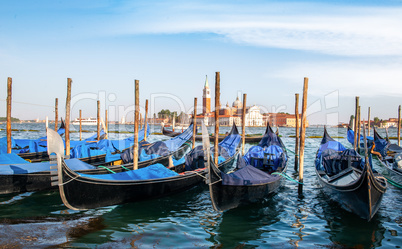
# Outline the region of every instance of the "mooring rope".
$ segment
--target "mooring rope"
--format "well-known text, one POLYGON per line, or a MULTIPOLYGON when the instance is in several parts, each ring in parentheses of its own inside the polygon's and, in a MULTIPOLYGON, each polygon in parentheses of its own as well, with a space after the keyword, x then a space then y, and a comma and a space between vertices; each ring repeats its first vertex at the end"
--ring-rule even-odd
POLYGON ((293 153, 293 154, 298 156, 299 155, 294 152, 286 148, 285 147, 286 151, 293 153))
MULTIPOLYGON (((98 168, 103 168, 114 174, 117 173, 112 170, 104 166, 98 166, 98 168)), ((123 166, 122 165, 122 167, 123 167, 123 166)))
POLYGON ((304 184, 300 182, 296 180, 295 180, 285 173, 275 172, 270 175, 278 175, 282 176, 287 179, 296 183, 303 185, 304 184))

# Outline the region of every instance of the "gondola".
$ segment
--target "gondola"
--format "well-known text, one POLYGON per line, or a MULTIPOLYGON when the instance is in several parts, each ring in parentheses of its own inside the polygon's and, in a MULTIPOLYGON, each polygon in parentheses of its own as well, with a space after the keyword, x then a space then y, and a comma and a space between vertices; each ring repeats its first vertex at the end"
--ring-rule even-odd
POLYGON ((242 157, 238 157, 236 169, 232 172, 226 173, 219 169, 212 160, 209 164, 208 182, 210 195, 213 207, 217 211, 223 211, 235 208, 241 205, 260 201, 275 192, 280 187, 281 179, 280 174, 286 171, 288 158, 285 146, 278 135, 274 133, 268 123, 264 136, 258 145, 251 147, 249 151, 242 157))
POLYGON ((366 160, 359 155, 354 149, 347 149, 339 142, 330 137, 324 127, 324 135, 316 155, 315 165, 316 175, 324 193, 332 200, 338 203, 344 209, 355 214, 364 219, 370 221, 378 210, 383 196, 386 190, 387 184, 385 178, 372 168, 370 160, 366 160))
MULTIPOLYGON (((347 139, 352 146, 354 146, 354 134, 355 134, 353 130, 348 126, 347 129, 347 139)), ((359 144, 360 145, 355 148, 360 148, 359 154, 360 153, 364 153, 364 138, 362 134, 360 134, 359 144)), ((367 142, 367 148, 370 150, 374 140, 375 139, 371 136, 366 136, 367 142)))
MULTIPOLYGON (((263 136, 259 135, 246 135, 245 140, 246 143, 257 143, 261 140, 263 136)), ((163 127, 162 128, 162 134, 166 136, 173 137, 174 137, 181 133, 168 130, 163 127)), ((196 141, 202 141, 202 137, 201 135, 197 135, 195 138, 196 141)), ((225 135, 219 135, 218 140, 220 142, 227 136, 225 135)), ((214 140, 214 136, 209 136, 210 142, 213 142, 214 140)))
MULTIPOLYGON (((59 141, 55 149, 51 148, 53 152, 57 155, 58 165, 58 182, 61 199, 68 208, 76 210, 82 210, 106 206, 115 205, 161 197, 178 193, 187 190, 200 183, 204 180, 206 172, 206 167, 187 171, 183 166, 184 164, 167 168, 159 164, 154 164, 142 169, 128 171, 115 174, 90 175, 75 172, 69 168, 69 163, 62 158, 63 145, 55 131, 49 131, 49 137, 53 136, 59 141)), ((191 125, 188 129, 192 129, 191 125)))
MULTIPOLYGON (((20 158, 19 162, 15 159, 15 154, 10 154, 9 162, 4 162, 0 167, 0 194, 18 193, 32 191, 47 190, 57 188, 57 186, 53 186, 50 179, 51 175, 51 167, 55 165, 53 162, 29 163, 20 158)), ((191 146, 190 140, 192 135, 192 126, 191 129, 185 131, 182 135, 163 142, 159 141, 151 144, 142 143, 140 147, 140 152, 145 157, 137 164, 140 169, 156 163, 166 166, 173 163, 184 163, 184 156, 191 146), (153 154, 146 155, 150 150, 153 154)), ((96 157, 94 158, 70 159, 65 161, 70 165, 70 169, 83 174, 97 174, 118 173, 124 171, 128 171, 133 168, 132 159, 130 164, 130 158, 126 155, 132 153, 132 148, 130 153, 129 149, 120 154, 112 155, 108 153, 101 158, 96 157), (107 157, 111 157, 110 161, 106 162, 107 157)))
POLYGON ((402 188, 402 147, 398 146, 397 144, 393 144, 381 137, 378 133, 374 127, 374 143, 375 147, 374 150, 376 155, 377 155, 380 162, 386 171, 382 173, 386 179, 393 185, 399 188, 402 188))

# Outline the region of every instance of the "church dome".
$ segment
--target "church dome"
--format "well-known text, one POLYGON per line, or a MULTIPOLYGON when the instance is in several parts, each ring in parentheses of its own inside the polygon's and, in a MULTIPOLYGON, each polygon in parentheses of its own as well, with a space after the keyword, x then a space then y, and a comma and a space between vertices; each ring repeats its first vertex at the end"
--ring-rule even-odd
POLYGON ((239 99, 239 98, 238 96, 234 102, 233 101, 232 107, 238 108, 242 108, 242 103, 239 99))

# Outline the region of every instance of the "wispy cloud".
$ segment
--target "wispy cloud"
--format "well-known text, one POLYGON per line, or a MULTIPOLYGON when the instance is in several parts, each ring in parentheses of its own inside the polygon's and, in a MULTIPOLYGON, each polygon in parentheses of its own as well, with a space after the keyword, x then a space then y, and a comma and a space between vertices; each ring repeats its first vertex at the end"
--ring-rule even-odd
POLYGON ((224 39, 236 43, 255 46, 312 51, 325 54, 348 56, 363 56, 402 55, 402 34, 399 30, 402 26, 402 7, 385 7, 343 6, 327 4, 299 4, 295 3, 239 4, 188 4, 184 2, 179 4, 154 4, 150 6, 137 6, 130 11, 125 10, 119 24, 113 27, 115 31, 125 34, 129 33, 134 34, 160 34, 197 33, 202 32, 218 34, 224 39))
POLYGON ((343 61, 329 62, 321 61, 317 62, 295 63, 291 63, 286 67, 281 70, 276 71, 273 76, 294 84, 301 84, 303 77, 309 77, 309 94, 316 96, 323 96, 330 92, 337 90, 341 96, 346 97, 361 96, 370 97, 383 95, 386 96, 393 96, 397 97, 401 95, 402 91, 402 72, 400 69, 402 62, 401 60, 385 62, 384 61, 370 62, 351 60, 341 60, 343 61))

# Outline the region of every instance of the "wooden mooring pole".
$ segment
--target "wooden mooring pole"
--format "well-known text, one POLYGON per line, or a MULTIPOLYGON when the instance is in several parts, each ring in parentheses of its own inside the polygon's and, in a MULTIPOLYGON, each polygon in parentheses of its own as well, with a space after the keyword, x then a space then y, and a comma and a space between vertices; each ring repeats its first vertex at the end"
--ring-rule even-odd
POLYGON ((194 103, 193 120, 193 128, 192 145, 192 149, 196 148, 195 147, 195 139, 197 131, 197 119, 196 121, 197 113, 197 98, 194 98, 194 103))
POLYGON ((12 151, 11 126, 11 116, 12 98, 12 78, 10 77, 8 77, 7 82, 7 106, 6 123, 7 141, 7 152, 9 155, 12 151))
POLYGON ((216 72, 215 79, 215 128, 214 147, 214 161, 217 166, 218 164, 218 158, 219 154, 218 152, 219 124, 219 119, 220 99, 220 72, 216 72))
POLYGON ((400 146, 400 137, 401 121, 401 105, 399 105, 398 110, 398 123, 397 136, 398 146, 400 146))
POLYGON ((82 141, 82 110, 79 110, 79 131, 80 141, 82 141))
POLYGON ((147 127, 148 111, 148 99, 146 99, 145 108, 145 112, 144 127, 144 141, 148 140, 147 139, 147 134, 148 130, 147 132, 148 127, 147 127))
POLYGON ((66 111, 65 116, 66 114, 65 121, 65 134, 66 152, 66 156, 69 156, 70 154, 70 129, 69 131, 70 123, 70 112, 71 94, 71 90, 72 80, 71 78, 67 78, 67 90, 66 107, 66 111))
POLYGON ((370 116, 371 112, 370 114, 371 111, 369 106, 368 108, 368 136, 370 136, 370 116))
POLYGON ((294 170, 296 171, 298 170, 299 154, 300 131, 299 124, 299 95, 297 92, 295 95, 295 116, 296 120, 295 129, 296 134, 295 143, 295 159, 294 170))
POLYGON ((97 104, 97 141, 101 140, 100 139, 100 120, 101 122, 100 117, 100 102, 98 99, 97 104))
POLYGON ((359 102, 359 98, 360 97, 356 96, 355 101, 355 108, 354 125, 354 129, 353 127, 354 133, 354 150, 356 150, 358 141, 357 134, 358 136, 357 132, 358 128, 358 110, 359 102))
POLYGON ((361 108, 362 107, 358 106, 358 118, 357 120, 358 124, 357 128, 358 132, 357 139, 357 146, 358 150, 357 150, 359 153, 360 149, 360 143, 361 127, 361 108))
POLYGON ((108 111, 106 108, 105 113, 105 132, 106 134, 105 139, 108 139, 108 111))
POLYGON ((135 80, 135 105, 134 124, 134 138, 133 157, 133 168, 134 170, 138 169, 138 134, 139 126, 138 128, 139 116, 139 80, 135 80))
POLYGON ((243 94, 243 102, 242 119, 242 155, 246 154, 245 153, 245 137, 246 131, 245 133, 246 119, 246 104, 247 94, 243 94))
POLYGON ((304 151, 305 143, 306 123, 306 119, 307 101, 308 83, 308 79, 309 78, 305 77, 304 80, 302 103, 301 131, 300 144, 300 148, 299 169, 299 182, 302 184, 299 184, 298 189, 298 194, 302 196, 303 186, 303 182, 304 162, 304 151))
POLYGON ((55 129, 53 130, 57 131, 58 129, 58 98, 55 98, 55 129))

